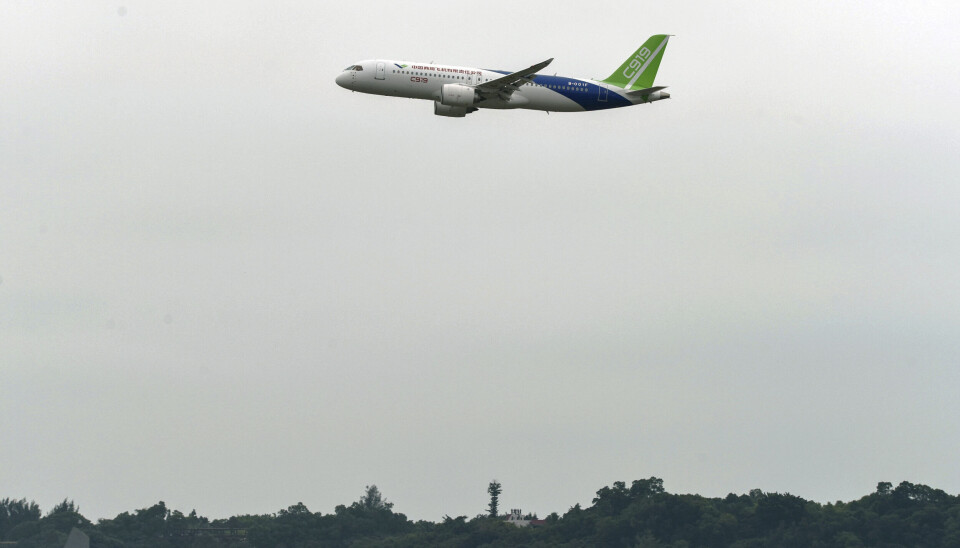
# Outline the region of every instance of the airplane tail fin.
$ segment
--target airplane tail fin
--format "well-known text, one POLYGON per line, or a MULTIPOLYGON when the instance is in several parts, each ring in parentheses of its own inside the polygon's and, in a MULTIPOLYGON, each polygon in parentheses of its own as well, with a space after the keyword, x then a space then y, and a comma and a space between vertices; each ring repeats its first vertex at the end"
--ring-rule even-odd
POLYGON ((601 81, 609 84, 629 90, 641 90, 653 87, 653 83, 667 44, 670 35, 653 35, 609 77, 601 81))

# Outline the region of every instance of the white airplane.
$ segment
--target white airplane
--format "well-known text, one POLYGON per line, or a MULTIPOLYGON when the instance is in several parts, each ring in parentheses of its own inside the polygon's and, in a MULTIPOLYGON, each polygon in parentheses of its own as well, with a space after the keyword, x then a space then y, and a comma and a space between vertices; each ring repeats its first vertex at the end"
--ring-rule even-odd
POLYGON ((349 90, 372 94, 430 100, 434 101, 434 113, 441 116, 462 117, 481 108, 498 109, 528 109, 559 112, 590 111, 644 104, 670 98, 669 93, 662 91, 666 86, 652 86, 669 38, 669 35, 653 35, 609 77, 603 80, 598 80, 536 74, 552 62, 552 58, 517 72, 481 69, 468 67, 386 60, 381 59, 362 61, 347 68, 336 78, 336 83, 349 90))

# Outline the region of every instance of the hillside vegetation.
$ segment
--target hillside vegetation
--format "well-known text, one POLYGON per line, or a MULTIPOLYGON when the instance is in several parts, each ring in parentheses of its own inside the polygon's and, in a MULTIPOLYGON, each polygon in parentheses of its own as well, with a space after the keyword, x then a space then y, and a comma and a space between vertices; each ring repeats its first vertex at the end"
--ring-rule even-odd
POLYGON ((467 547, 592 547, 934 547, 960 547, 960 498, 924 485, 879 483, 875 492, 854 501, 822 504, 791 495, 754 490, 746 494, 714 498, 666 492, 660 479, 653 477, 601 488, 587 509, 576 505, 562 515, 554 513, 530 527, 520 528, 494 517, 444 517, 440 522, 412 521, 386 501, 375 486, 369 486, 361 499, 347 506, 339 505, 330 515, 311 511, 301 503, 268 515, 243 515, 213 520, 167 508, 163 502, 92 524, 72 501, 65 500, 43 516, 37 504, 23 499, 0 499, 0 540, 17 542, 19 548, 61 548, 70 530, 75 527, 89 535, 91 548, 222 548, 405 547, 432 546, 467 547))

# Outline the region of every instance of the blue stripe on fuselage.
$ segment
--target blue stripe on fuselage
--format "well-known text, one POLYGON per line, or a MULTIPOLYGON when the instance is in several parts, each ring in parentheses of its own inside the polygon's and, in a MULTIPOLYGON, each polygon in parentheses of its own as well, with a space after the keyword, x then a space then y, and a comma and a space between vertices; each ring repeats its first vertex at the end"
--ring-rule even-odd
POLYGON ((623 107, 633 105, 630 101, 613 91, 590 82, 578 79, 559 76, 553 76, 537 75, 534 81, 538 85, 546 87, 577 103, 587 111, 623 107), (601 101, 601 92, 606 100, 601 101))
MULTIPOLYGON (((634 105, 630 101, 613 91, 593 83, 575 78, 537 74, 533 79, 536 84, 547 88, 575 102, 585 110, 598 110, 630 106, 634 105), (601 101, 602 96, 605 100, 601 101), (607 92, 601 95, 603 91, 607 92)), ((497 70, 490 71, 506 75, 511 72, 497 70)))

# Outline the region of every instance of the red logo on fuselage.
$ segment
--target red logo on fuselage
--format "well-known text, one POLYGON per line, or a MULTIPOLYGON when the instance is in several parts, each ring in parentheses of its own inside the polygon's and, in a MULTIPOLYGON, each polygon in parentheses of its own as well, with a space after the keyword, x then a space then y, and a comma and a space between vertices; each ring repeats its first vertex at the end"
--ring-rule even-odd
POLYGON ((439 67, 419 65, 412 65, 410 68, 417 70, 426 70, 440 72, 446 72, 460 74, 482 74, 482 71, 464 69, 460 69, 444 67, 439 67))

